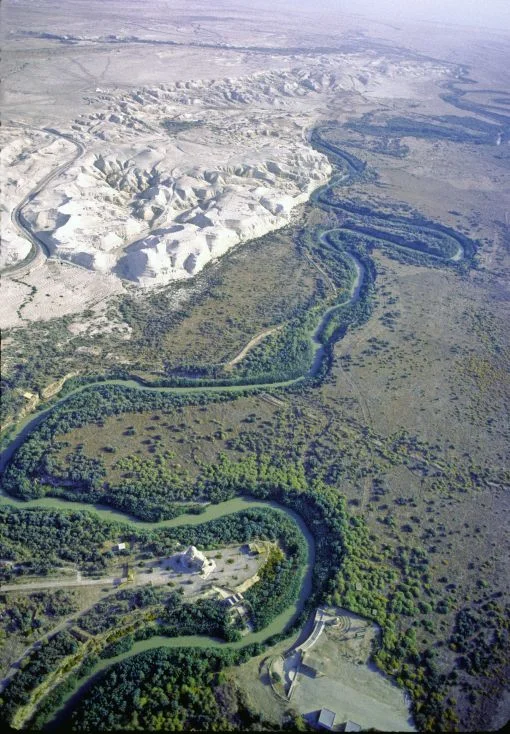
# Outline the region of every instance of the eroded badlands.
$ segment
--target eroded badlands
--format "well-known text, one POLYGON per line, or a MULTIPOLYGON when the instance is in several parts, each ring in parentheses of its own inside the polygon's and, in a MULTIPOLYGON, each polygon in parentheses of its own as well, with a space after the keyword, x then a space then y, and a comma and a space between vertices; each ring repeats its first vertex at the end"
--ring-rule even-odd
POLYGON ((411 96, 410 88, 426 74, 428 78, 445 74, 442 66, 388 60, 367 56, 314 58, 289 71, 259 72, 245 78, 182 82, 120 93, 97 88, 90 101, 96 111, 81 116, 60 131, 50 128, 36 131, 14 124, 5 126, 6 143, 2 160, 7 193, 3 222, 5 248, 2 255, 2 266, 22 261, 30 249, 30 242, 21 234, 23 227, 32 233, 49 255, 99 273, 148 286, 193 276, 212 259, 220 257, 236 244, 258 237, 287 224, 295 207, 307 200, 313 190, 327 181, 332 169, 326 157, 314 150, 307 141, 311 128, 353 95, 361 102, 398 91, 402 97, 411 96), (18 205, 18 225, 14 213, 18 205))

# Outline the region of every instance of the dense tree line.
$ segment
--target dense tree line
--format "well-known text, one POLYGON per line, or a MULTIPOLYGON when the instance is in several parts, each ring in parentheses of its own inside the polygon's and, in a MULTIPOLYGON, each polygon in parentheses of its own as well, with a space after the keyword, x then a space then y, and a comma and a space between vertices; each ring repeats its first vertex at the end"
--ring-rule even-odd
POLYGON ((241 698, 233 691, 236 700, 228 706, 222 691, 226 684, 221 672, 225 667, 243 661, 243 655, 238 652, 223 650, 166 649, 159 648, 138 655, 119 663, 104 673, 84 696, 62 728, 69 727, 74 731, 145 730, 196 730, 207 729, 218 730, 251 729, 260 730, 261 722, 260 715, 251 712, 241 698))
POLYGON ((256 539, 261 539, 277 541, 287 553, 298 553, 301 534, 296 525, 286 514, 268 507, 262 507, 258 509, 252 508, 245 510, 197 525, 185 525, 152 531, 152 539, 149 547, 155 555, 164 555, 170 549, 175 548, 176 540, 184 545, 192 544, 196 546, 210 549, 223 547, 227 545, 239 543, 246 543, 256 539))
MULTIPOLYGON (((456 243, 461 245, 464 251, 465 259, 469 262, 477 250, 477 243, 462 233, 438 222, 431 221, 415 210, 408 217, 393 211, 382 211, 367 203, 361 203, 357 200, 353 201, 339 194, 331 187, 320 193, 320 202, 334 210, 342 217, 337 233, 341 236, 344 231, 358 231, 362 235, 365 228, 370 235, 379 227, 384 226, 385 230, 375 235, 374 240, 387 241, 388 245, 395 244, 419 252, 419 245, 426 247, 428 242, 432 249, 430 253, 446 259, 455 253, 456 243)), ((421 254, 426 255, 428 250, 423 249, 421 254)))
POLYGON ((391 136, 424 138, 430 140, 446 140, 457 143, 494 144, 500 127, 479 119, 450 115, 440 116, 417 120, 401 117, 390 117, 379 123, 373 121, 373 113, 367 113, 357 120, 351 120, 345 124, 347 128, 368 135, 376 137, 391 136))
POLYGON ((26 510, 0 506, 0 557, 13 563, 0 565, 0 580, 7 582, 16 576, 30 574, 47 574, 66 562, 74 563, 83 570, 95 571, 105 568, 107 560, 101 548, 104 541, 117 537, 126 527, 119 524, 102 522, 93 512, 63 512, 54 510, 36 509, 26 510))
POLYGON ((32 653, 27 665, 17 672, 13 680, 2 693, 0 697, 0 723, 9 726, 18 708, 29 702, 31 694, 36 687, 43 682, 46 676, 58 667, 63 660, 77 652, 79 648, 79 643, 70 633, 64 630, 53 637, 48 641, 43 643, 42 647, 32 653))
POLYGON ((52 732, 56 730, 52 718, 67 696, 72 693, 80 680, 87 677, 92 671, 94 667, 99 661, 98 656, 94 653, 89 653, 80 665, 47 693, 38 705, 36 710, 28 722, 26 728, 32 730, 39 731, 43 729, 48 722, 52 721, 51 728, 52 732))
MULTIPOLYGON (((341 172, 344 176, 341 181, 342 186, 350 185, 356 181, 360 180, 366 172, 366 162, 349 153, 331 140, 329 134, 332 127, 324 125, 324 126, 315 128, 312 132, 310 143, 317 149, 327 155, 337 170, 341 172)), ((321 191, 325 191, 329 187, 325 186, 321 191)))
POLYGON ((171 599, 165 603, 165 610, 160 618, 161 622, 158 626, 158 633, 171 637, 175 637, 183 635, 205 635, 230 641, 238 638, 239 632, 232 623, 228 613, 228 609, 222 601, 215 599, 200 599, 190 603, 183 603, 179 594, 175 593, 171 599))
POLYGON ((298 595, 302 583, 300 568, 306 559, 306 547, 302 540, 299 546, 294 554, 284 555, 278 548, 271 551, 268 559, 259 573, 260 580, 244 593, 244 598, 250 606, 251 617, 255 630, 264 629, 272 619, 291 605, 298 595))

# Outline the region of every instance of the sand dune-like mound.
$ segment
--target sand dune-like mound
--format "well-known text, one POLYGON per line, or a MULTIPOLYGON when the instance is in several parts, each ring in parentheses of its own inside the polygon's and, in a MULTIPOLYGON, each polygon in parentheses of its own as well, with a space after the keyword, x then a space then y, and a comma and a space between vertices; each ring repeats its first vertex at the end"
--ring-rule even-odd
MULTIPOLYGON (((307 133, 346 93, 380 94, 385 85, 402 86, 403 94, 411 79, 424 73, 423 68, 397 62, 381 64, 380 58, 318 58, 295 70, 260 72, 245 78, 182 82, 121 93, 97 89, 95 101, 104 109, 77 118, 61 138, 58 131, 46 132, 49 159, 57 166, 53 174, 22 205, 22 219, 51 254, 85 268, 111 274, 147 286, 193 276, 211 259, 219 257, 237 244, 258 237, 289 223, 294 208, 306 200, 312 191, 327 180, 332 170, 326 157, 310 147, 307 133), (68 164, 58 166, 66 153, 68 164)), ((19 232, 8 226, 8 252, 16 251, 21 259, 29 244, 18 245, 19 232)), ((7 160, 23 155, 23 142, 12 145, 7 160)), ((33 162, 45 157, 29 156, 33 162)))

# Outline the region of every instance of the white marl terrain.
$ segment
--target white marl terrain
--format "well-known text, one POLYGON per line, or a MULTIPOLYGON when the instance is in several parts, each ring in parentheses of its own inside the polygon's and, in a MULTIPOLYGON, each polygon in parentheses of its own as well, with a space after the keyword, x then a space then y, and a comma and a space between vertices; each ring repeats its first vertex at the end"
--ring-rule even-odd
MULTIPOLYGON (((237 244, 263 235, 289 223, 294 208, 308 199, 312 191, 327 181, 332 170, 327 158, 310 147, 306 133, 347 95, 385 96, 385 86, 399 86, 403 97, 408 86, 424 75, 442 74, 444 70, 368 56, 361 57, 312 58, 306 66, 286 71, 259 72, 246 78, 182 82, 122 93, 98 89, 91 99, 96 109, 99 102, 104 111, 81 116, 64 132, 76 141, 75 147, 55 131, 44 133, 48 150, 54 149, 54 165, 59 167, 65 154, 72 161, 31 196, 22 208, 22 218, 51 254, 85 268, 148 286, 190 277, 237 244)), ((26 195, 35 181, 27 181, 23 161, 27 158, 40 167, 38 181, 48 170, 48 155, 38 151, 39 140, 13 128, 6 130, 26 142, 25 148, 12 140, 10 144, 17 155, 4 160, 3 168, 17 182, 15 191, 26 195)), ((3 256, 4 263, 24 258, 28 243, 14 233, 6 215, 4 223, 8 244, 3 256)))

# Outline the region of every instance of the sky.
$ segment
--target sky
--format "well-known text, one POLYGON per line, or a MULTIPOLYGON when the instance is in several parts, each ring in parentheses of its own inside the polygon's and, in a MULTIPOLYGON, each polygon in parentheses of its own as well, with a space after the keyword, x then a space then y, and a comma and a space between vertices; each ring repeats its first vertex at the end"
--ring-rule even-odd
POLYGON ((345 12, 364 15, 391 22, 407 19, 484 27, 502 30, 510 30, 510 0, 295 0, 296 5, 306 6, 314 9, 325 8, 323 9, 337 8, 345 12))

